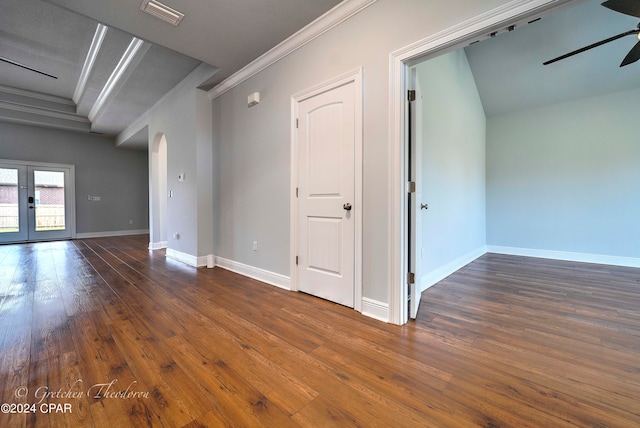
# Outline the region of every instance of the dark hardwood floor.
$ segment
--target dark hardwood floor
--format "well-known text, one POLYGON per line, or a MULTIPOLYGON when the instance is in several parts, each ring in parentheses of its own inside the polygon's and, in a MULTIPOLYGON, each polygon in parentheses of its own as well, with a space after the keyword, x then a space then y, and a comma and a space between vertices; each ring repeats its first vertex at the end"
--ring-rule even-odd
POLYGON ((161 251, 147 252, 147 236, 0 246, 0 403, 4 403, 0 427, 47 426, 283 427, 287 426, 482 427, 640 427, 640 270, 487 254, 424 293, 418 320, 398 328, 362 316, 354 311, 307 295, 284 291, 221 269, 194 269, 166 259, 161 251))

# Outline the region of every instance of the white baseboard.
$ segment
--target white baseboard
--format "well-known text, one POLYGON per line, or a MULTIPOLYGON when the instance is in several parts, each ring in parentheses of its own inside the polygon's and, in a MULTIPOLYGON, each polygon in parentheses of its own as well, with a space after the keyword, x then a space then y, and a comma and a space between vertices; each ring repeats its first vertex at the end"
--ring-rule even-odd
MULTIPOLYGON (((290 277, 272 272, 220 257, 216 255, 215 260, 215 265, 228 270, 286 290, 291 290, 291 281, 290 277)), ((364 297, 362 300, 362 314, 380 321, 389 322, 389 309, 388 304, 364 297)))
POLYGON ((422 292, 455 272, 486 253, 487 251, 486 246, 482 246, 433 271, 422 276, 420 283, 420 292, 422 292))
POLYGON ((166 241, 161 241, 157 242, 150 242, 149 245, 148 249, 151 250, 157 250, 167 248, 168 244, 168 242, 166 241))
POLYGON ((167 248, 166 251, 166 257, 170 258, 175 260, 186 264, 193 267, 201 267, 208 266, 210 261, 213 256, 212 255, 202 256, 196 256, 181 252, 173 249, 167 248))
POLYGON ((272 272, 266 270, 216 256, 215 259, 215 265, 231 271, 257 280, 286 290, 291 290, 291 281, 290 277, 272 272))
POLYGON ((83 239, 96 238, 109 237, 124 236, 135 235, 148 234, 150 229, 142 229, 140 230, 134 230, 112 231, 97 232, 79 233, 76 234, 76 239, 83 239))
MULTIPOLYGON (((212 267, 216 266, 265 283, 287 290, 291 290, 291 281, 290 277, 227 259, 217 256, 212 256, 197 257, 170 249, 167 249, 166 256, 192 266, 197 267, 203 266, 212 267)), ((380 321, 389 322, 389 308, 388 304, 364 297, 362 300, 362 314, 380 321)))
POLYGON ((584 253, 579 253, 559 251, 534 249, 514 247, 495 246, 489 245, 486 252, 493 253, 542 258, 558 260, 592 263, 619 266, 640 268, 640 258, 623 257, 584 253))
POLYGON ((362 314, 371 318, 388 323, 389 321, 389 307, 388 303, 381 302, 370 298, 362 297, 362 314))

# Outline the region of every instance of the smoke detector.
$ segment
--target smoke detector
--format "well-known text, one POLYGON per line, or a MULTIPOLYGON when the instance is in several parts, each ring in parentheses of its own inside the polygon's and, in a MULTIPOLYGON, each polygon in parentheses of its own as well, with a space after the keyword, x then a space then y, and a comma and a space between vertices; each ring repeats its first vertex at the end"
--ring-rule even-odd
POLYGON ((176 26, 180 23, 184 16, 184 14, 174 9, 155 0, 144 0, 139 9, 161 20, 176 26))

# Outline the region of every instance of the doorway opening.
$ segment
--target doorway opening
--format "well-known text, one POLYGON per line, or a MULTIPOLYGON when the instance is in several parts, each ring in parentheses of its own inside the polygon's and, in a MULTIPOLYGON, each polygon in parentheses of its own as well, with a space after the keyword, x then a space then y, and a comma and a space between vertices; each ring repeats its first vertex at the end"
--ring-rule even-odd
POLYGON ((528 22, 568 4, 578 3, 572 0, 556 0, 542 1, 530 0, 523 2, 513 2, 442 32, 393 52, 390 56, 390 130, 391 142, 390 171, 394 181, 390 194, 390 241, 391 249, 389 287, 389 321, 395 324, 404 324, 415 313, 420 297, 419 275, 409 269, 421 265, 414 260, 421 251, 416 245, 416 225, 411 223, 419 218, 419 209, 429 201, 418 201, 410 194, 422 191, 414 180, 416 175, 410 175, 415 159, 410 156, 414 145, 409 144, 409 138, 412 132, 408 125, 411 112, 410 103, 415 103, 408 91, 416 89, 412 67, 426 60, 455 50, 474 42, 486 39, 502 31, 509 31, 510 27, 528 22), (414 311, 410 311, 413 301, 414 311))

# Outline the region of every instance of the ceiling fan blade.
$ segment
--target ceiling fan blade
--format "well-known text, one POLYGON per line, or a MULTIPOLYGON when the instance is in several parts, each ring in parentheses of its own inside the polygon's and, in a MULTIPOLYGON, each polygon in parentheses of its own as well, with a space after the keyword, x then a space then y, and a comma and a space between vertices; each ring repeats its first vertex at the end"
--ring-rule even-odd
POLYGON ((631 64, 639 60, 640 58, 640 42, 637 42, 635 45, 629 52, 622 62, 620 66, 621 67, 631 64))
POLYGON ((611 42, 626 36, 634 34, 638 34, 640 31, 639 29, 633 29, 609 38, 587 46, 571 52, 543 63, 543 65, 547 65, 567 58, 583 52, 594 48, 611 42))
POLYGON ((636 0, 608 0, 601 4, 603 6, 617 12, 637 17, 640 17, 640 3, 636 0))
POLYGON ((54 79, 57 79, 57 77, 39 70, 20 63, 12 60, 8 58, 1 56, 0 57, 0 61, 2 61, 22 68, 41 74, 50 77, 54 79))

